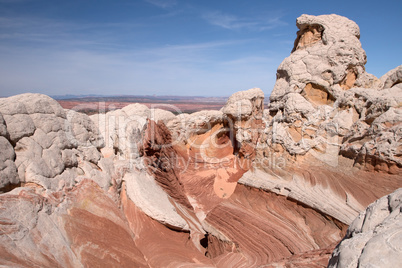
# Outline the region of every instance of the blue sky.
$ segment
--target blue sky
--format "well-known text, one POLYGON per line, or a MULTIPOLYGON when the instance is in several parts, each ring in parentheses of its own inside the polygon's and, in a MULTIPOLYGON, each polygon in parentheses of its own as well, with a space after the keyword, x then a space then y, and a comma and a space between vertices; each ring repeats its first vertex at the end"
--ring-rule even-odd
POLYGON ((250 1, 168 0, 121 0, 117 1, 73 0, 66 1, 44 0, 0 0, 0 96, 8 96, 26 92, 36 92, 52 95, 77 94, 124 95, 167 95, 228 96, 237 91, 259 86, 268 97, 275 82, 276 70, 281 61, 290 54, 296 34, 295 19, 303 13, 315 15, 336 13, 352 19, 360 25, 362 45, 368 56, 367 71, 379 77, 402 63, 401 46, 402 42, 401 27, 402 1, 274 1, 262 0, 250 1))

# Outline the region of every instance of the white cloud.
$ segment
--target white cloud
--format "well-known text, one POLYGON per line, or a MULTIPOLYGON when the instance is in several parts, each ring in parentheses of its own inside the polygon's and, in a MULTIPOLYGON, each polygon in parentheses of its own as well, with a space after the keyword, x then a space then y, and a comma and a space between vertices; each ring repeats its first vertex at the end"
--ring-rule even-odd
POLYGON ((233 30, 242 29, 246 29, 260 31, 269 30, 280 26, 288 24, 280 20, 280 16, 271 16, 266 18, 264 17, 239 17, 231 14, 227 14, 219 11, 214 11, 212 12, 207 12, 202 14, 202 18, 206 20, 209 23, 213 25, 219 26, 223 28, 233 30))
POLYGON ((144 26, 137 23, 124 22, 100 23, 77 23, 60 20, 31 17, 0 17, 0 44, 5 45, 9 44, 23 47, 38 46, 58 47, 60 49, 69 48, 73 47, 78 48, 108 49, 121 48, 122 43, 118 42, 120 38, 126 38, 126 33, 135 34, 136 30, 144 26))
POLYGON ((270 77, 271 70, 275 70, 278 62, 271 62, 266 58, 251 57, 247 58, 235 58, 225 61, 216 59, 214 54, 210 54, 210 49, 221 51, 233 45, 225 42, 206 43, 166 46, 139 50, 113 51, 109 52, 78 49, 61 50, 40 48, 6 48, 0 47, 0 95, 12 95, 30 91, 35 91, 50 95, 75 94, 151 94, 170 95, 174 94, 185 95, 229 95, 238 90, 243 90, 253 87, 259 87, 269 90, 273 85, 275 77, 270 77))
POLYGON ((157 7, 165 9, 168 8, 175 6, 177 3, 177 1, 175 0, 144 0, 147 2, 157 7))
POLYGON ((125 44, 119 42, 120 34, 133 33, 129 27, 137 27, 130 24, 121 23, 103 24, 81 24, 37 18, 0 18, 0 96, 11 95, 32 91, 51 95, 74 94, 132 94, 226 95, 255 86, 269 90, 275 81, 269 77, 270 69, 276 70, 278 62, 267 63, 263 58, 250 56, 243 58, 225 51, 243 46, 256 40, 219 40, 189 43, 179 43, 168 45, 156 45, 152 47, 145 47, 141 42, 125 44))
POLYGON ((0 3, 10 4, 19 3, 28 2, 33 0, 0 0, 0 3))

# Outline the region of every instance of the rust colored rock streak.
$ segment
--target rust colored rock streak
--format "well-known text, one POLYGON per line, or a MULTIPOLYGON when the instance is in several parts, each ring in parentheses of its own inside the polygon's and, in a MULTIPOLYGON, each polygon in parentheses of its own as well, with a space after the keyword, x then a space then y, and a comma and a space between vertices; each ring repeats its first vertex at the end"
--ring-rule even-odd
POLYGON ((317 185, 330 191, 341 197, 345 202, 352 197, 359 204, 362 209, 377 199, 392 192, 396 189, 402 187, 402 178, 401 173, 395 175, 381 172, 370 172, 352 167, 348 164, 349 160, 341 157, 339 159, 339 166, 333 167, 321 163, 313 157, 309 156, 297 158, 296 162, 287 162, 286 168, 282 169, 277 168, 272 169, 268 168, 263 168, 267 173, 275 176, 279 176, 284 180, 291 181, 296 176, 303 179, 306 185, 312 189, 317 185))
POLYGON ((335 101, 334 97, 327 91, 322 87, 318 85, 314 84, 308 83, 304 89, 302 93, 302 97, 303 96, 310 102, 317 106, 320 105, 332 105, 335 101))
POLYGON ((38 189, 28 187, 17 189, 12 192, 0 196, 0 265, 11 267, 143 267, 148 267, 143 256, 134 243, 133 235, 123 214, 116 205, 94 181, 84 180, 69 192, 54 192, 50 196, 38 189))
POLYGON ((80 258, 82 264, 87 267, 148 267, 143 255, 134 243, 134 237, 129 228, 124 216, 113 201, 108 197, 104 193, 93 181, 88 180, 69 194, 68 198, 73 200, 72 207, 68 210, 68 214, 63 216, 67 237, 76 256, 80 258))
POLYGON ((170 132, 163 123, 156 123, 152 120, 148 120, 148 124, 143 139, 142 144, 140 144, 140 151, 144 157, 144 161, 148 169, 148 172, 153 175, 161 187, 173 198, 179 203, 187 208, 192 209, 192 207, 187 198, 184 192, 183 186, 178 177, 175 164, 175 159, 176 153, 172 145, 172 140, 170 132))
POLYGON ((187 144, 177 143, 173 144, 170 133, 163 123, 159 123, 149 120, 141 151, 144 155, 146 164, 150 173, 169 195, 179 203, 191 210, 207 212, 224 199, 229 198, 236 188, 237 182, 241 177, 250 167, 250 159, 241 159, 234 155, 234 148, 230 130, 222 124, 217 124, 203 134, 194 135, 189 139, 187 144), (188 196, 197 202, 191 204, 187 196, 188 196))
POLYGON ((205 257, 194 245, 190 239, 190 234, 188 233, 174 231, 170 229, 149 217, 136 207, 132 201, 127 196, 123 186, 121 197, 124 212, 131 228, 132 232, 136 234, 135 241, 136 244, 141 250, 147 260, 148 264, 152 267, 199 267, 213 267, 211 260, 205 257))
POLYGON ((298 49, 302 49, 306 47, 311 46, 320 41, 321 41, 322 37, 323 28, 319 25, 308 25, 306 28, 306 26, 300 29, 297 33, 297 37, 294 43, 294 47, 292 51, 293 52, 298 49))
MULTIPOLYGON (((312 209, 291 201, 281 196, 271 193, 260 191, 256 189, 238 185, 234 194, 227 200, 221 203, 207 215, 206 221, 217 229, 222 234, 233 242, 235 246, 233 250, 215 258, 218 268, 236 260, 240 262, 235 264, 239 266, 256 267, 263 264, 274 262, 293 255, 328 247, 339 241, 344 234, 347 226, 319 213, 312 209)), ((219 254, 211 252, 214 256, 219 254)))
POLYGON ((198 204, 193 204, 196 213, 201 209, 205 214, 224 199, 229 198, 236 188, 237 182, 240 178, 248 169, 248 162, 242 161, 233 154, 234 150, 229 131, 221 124, 217 124, 205 133, 198 135, 194 135, 186 146, 175 146, 178 157, 184 161, 178 161, 178 167, 180 171, 180 179, 188 196, 194 199, 198 204))
POLYGON ((50 222, 42 219, 49 216, 45 214, 47 199, 35 193, 34 189, 24 188, 0 196, 0 264, 9 267, 72 267, 77 264, 67 244, 59 244, 59 238, 54 233, 52 223, 48 226, 43 225, 50 222), (49 235, 53 235, 52 240, 52 245, 49 245, 49 235), (57 252, 53 251, 55 247, 59 250, 57 252))
POLYGON ((268 264, 269 265, 263 266, 267 268, 288 267, 290 268, 297 267, 322 268, 327 267, 329 258, 331 257, 331 254, 334 249, 336 244, 334 244, 327 248, 323 249, 313 250, 305 253, 297 254, 285 259, 283 259, 277 262, 268 264))

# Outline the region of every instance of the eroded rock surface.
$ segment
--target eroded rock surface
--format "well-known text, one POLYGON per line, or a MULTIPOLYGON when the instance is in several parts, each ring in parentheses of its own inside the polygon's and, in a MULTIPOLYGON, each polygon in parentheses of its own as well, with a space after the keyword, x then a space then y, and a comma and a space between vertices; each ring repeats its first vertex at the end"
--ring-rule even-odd
POLYGON ((294 201, 289 200, 285 197, 251 188, 239 185, 233 195, 213 209, 207 216, 205 226, 210 234, 230 243, 233 247, 216 252, 212 250, 209 252, 219 267, 226 267, 235 264, 239 266, 258 267, 299 253, 327 247, 335 243, 344 232, 345 226, 337 221, 324 216, 310 208, 306 208, 294 201))
POLYGON ((257 148, 257 157, 253 167, 239 182, 246 185, 275 192, 282 195, 290 197, 348 224, 370 203, 402 185, 401 175, 402 123, 402 92, 399 87, 400 66, 378 79, 365 72, 366 57, 359 40, 360 36, 359 27, 349 19, 336 15, 315 16, 303 15, 296 20, 299 30, 292 53, 278 67, 277 80, 270 98, 269 109, 263 116, 265 127, 257 148), (369 172, 380 172, 373 175, 369 172), (366 193, 363 197, 360 192, 366 193))
POLYGON ((143 255, 135 245, 134 237, 122 212, 98 185, 91 180, 83 180, 71 191, 55 192, 49 195, 40 188, 21 187, 0 196, 0 226, 1 230, 0 241, 0 264, 10 267, 80 267, 97 266, 148 267, 143 255))
POLYGON ((78 181, 84 177, 103 176, 104 180, 103 184, 109 184, 105 181, 110 181, 110 175, 97 173, 95 169, 101 157, 98 148, 102 147, 103 139, 97 128, 87 115, 69 111, 65 112, 56 101, 47 96, 39 94, 23 94, 0 100, 0 112, 4 120, 2 124, 6 129, 1 139, 1 145, 4 150, 2 154, 3 162, 1 172, 5 175, 1 177, 2 186, 33 183, 54 191, 72 187, 78 181))
POLYGON ((220 111, 202 111, 191 114, 175 114, 159 109, 150 109, 141 104, 132 104, 121 109, 106 111, 90 116, 71 110, 64 110, 52 98, 39 94, 24 94, 0 100, 0 265, 24 267, 261 267, 325 267, 332 251, 345 234, 347 226, 351 224, 344 240, 336 249, 330 265, 341 267, 346 263, 370 263, 394 265, 400 255, 400 190, 379 200, 353 221, 371 202, 402 187, 401 102, 401 65, 379 79, 365 72, 366 55, 360 44, 358 25, 346 18, 335 15, 312 16, 303 15, 297 19, 298 32, 291 55, 278 67, 277 79, 268 107, 264 111, 264 93, 257 88, 234 93, 220 111))
POLYGON ((348 228, 346 236, 336 248, 331 257, 328 267, 398 267, 402 262, 402 188, 377 200, 371 204, 362 212, 359 215, 348 228))
POLYGON ((340 151, 344 156, 355 159, 357 165, 362 165, 369 169, 374 169, 392 173, 401 167, 400 146, 400 132, 402 92, 397 85, 400 81, 400 66, 379 79, 365 72, 366 55, 359 41, 360 33, 357 25, 346 18, 335 15, 312 16, 303 15, 296 20, 299 30, 294 49, 290 56, 284 60, 278 68, 277 81, 270 97, 269 114, 270 128, 266 131, 268 146, 274 147, 278 144, 291 154, 303 155, 310 152, 329 159, 322 159, 327 162, 331 161, 330 149, 336 154, 340 151), (384 133, 388 132, 392 133, 383 138, 379 138, 379 132, 384 133), (309 40, 320 31, 319 39, 313 37, 314 41, 309 40), (380 116, 389 111, 390 116, 380 116))

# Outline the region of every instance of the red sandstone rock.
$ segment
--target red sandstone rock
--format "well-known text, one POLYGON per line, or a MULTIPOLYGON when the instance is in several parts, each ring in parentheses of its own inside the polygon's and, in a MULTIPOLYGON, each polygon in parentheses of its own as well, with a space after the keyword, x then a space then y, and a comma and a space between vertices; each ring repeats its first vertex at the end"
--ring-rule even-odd
POLYGON ((215 258, 218 264, 228 262, 227 258, 233 262, 232 258, 237 259, 236 265, 244 265, 248 267, 257 267, 261 265, 271 263, 292 255, 328 247, 338 241, 344 234, 347 226, 331 218, 316 212, 312 209, 277 195, 238 185, 235 192, 230 198, 219 205, 208 214, 206 220, 210 234, 233 243, 233 248, 229 251, 221 254, 211 253, 215 258), (233 257, 236 255, 242 257, 233 257))
MULTIPOLYGON (((0 105, 0 147, 4 149, 0 166, 0 205, 0 265, 27 267, 241 267, 325 267, 332 250, 344 235, 347 225, 372 201, 402 186, 401 159, 400 67, 379 80, 364 71, 365 54, 360 45, 358 26, 348 19, 334 15, 316 17, 304 15, 298 19, 299 32, 292 55, 281 64, 268 112, 263 110, 263 92, 257 88, 235 93, 220 111, 205 111, 190 115, 175 116, 162 110, 152 111, 143 105, 133 104, 107 114, 92 116, 93 122, 84 114, 64 110, 53 100, 44 95, 28 94, 1 100, 0 105), (345 52, 344 46, 352 48, 353 53, 345 52)), ((388 215, 386 201, 383 197, 378 215, 388 215)), ((379 245, 377 240, 370 242, 369 248, 373 253, 379 245)), ((365 261, 376 255, 363 256, 365 261)), ((395 224, 398 234, 400 221, 395 224)))
POLYGON ((135 244, 134 237, 122 212, 118 207, 104 192, 98 185, 89 180, 84 180, 70 192, 60 192, 48 196, 31 188, 21 188, 0 196, 1 209, 0 236, 1 241, 0 264, 9 266, 36 267, 99 267, 103 266, 114 267, 149 267, 143 256, 135 244))
POLYGON ((144 255, 148 264, 152 267, 176 267, 180 266, 203 267, 213 266, 212 261, 204 256, 204 253, 199 251, 194 245, 190 237, 190 233, 186 232, 179 232, 170 229, 146 215, 134 205, 132 201, 127 196, 123 187, 122 196, 121 194, 123 209, 129 223, 131 230, 135 235, 134 241, 144 255))

